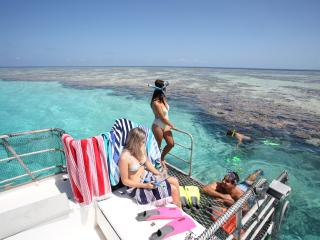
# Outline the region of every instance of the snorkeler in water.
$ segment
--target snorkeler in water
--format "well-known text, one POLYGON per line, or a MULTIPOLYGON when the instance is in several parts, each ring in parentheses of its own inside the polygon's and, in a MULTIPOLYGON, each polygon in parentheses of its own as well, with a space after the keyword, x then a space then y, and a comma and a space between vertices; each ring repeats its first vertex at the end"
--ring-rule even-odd
POLYGON ((234 129, 235 130, 228 130, 226 134, 228 136, 230 136, 236 138, 238 140, 237 147, 242 143, 245 142, 252 142, 252 138, 248 136, 246 136, 243 134, 238 132, 234 129))

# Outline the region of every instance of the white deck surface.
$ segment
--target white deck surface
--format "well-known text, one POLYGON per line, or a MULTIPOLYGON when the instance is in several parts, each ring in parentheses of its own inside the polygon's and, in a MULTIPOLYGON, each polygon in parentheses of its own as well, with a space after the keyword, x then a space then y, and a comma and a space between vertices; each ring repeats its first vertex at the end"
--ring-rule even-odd
MULTIPOLYGON (((33 182, 10 190, 5 191, 0 193, 0 213, 19 207, 47 198, 54 196, 63 192, 67 192, 67 195, 71 197, 71 190, 68 181, 63 181, 63 175, 60 174, 37 182, 33 182)), ((74 202, 70 201, 70 208, 77 208, 78 206, 74 202)))
MULTIPOLYGON (((137 214, 145 210, 152 209, 156 206, 148 205, 139 205, 125 195, 121 195, 118 191, 114 191, 114 196, 98 203, 98 205, 121 239, 126 240, 138 239, 140 240, 149 239, 152 233, 156 231, 172 220, 162 220, 142 221, 138 221, 134 218, 138 215, 137 214)), ((200 234, 204 231, 204 227, 195 221, 196 227, 191 230, 196 236, 200 234)), ((178 234, 167 239, 180 240, 184 239, 186 235, 190 233, 190 231, 186 231, 186 232, 178 234)), ((176 207, 172 204, 169 204, 168 207, 176 207)), ((183 216, 187 214, 182 211, 183 216)))
MULTIPOLYGON (((70 199, 69 203, 71 210, 69 214, 55 219, 14 235, 5 239, 16 240, 56 239, 78 239, 88 239, 92 240, 105 239, 100 229, 96 223, 96 217, 95 206, 99 206, 107 220, 120 238, 124 240, 139 239, 139 240, 148 239, 152 233, 156 231, 171 220, 158 220, 139 222, 135 219, 138 213, 144 210, 155 208, 153 205, 138 205, 129 198, 116 192, 109 198, 92 205, 85 207, 81 207, 70 199)), ((68 181, 63 181, 62 174, 43 180, 36 183, 32 183, 0 193, 0 214, 9 210, 24 206, 43 199, 49 198, 62 193, 66 193, 72 199, 71 189, 68 181)), ((196 222, 197 227, 191 230, 195 235, 199 235, 204 229, 201 225, 196 222)), ((174 240, 183 239, 189 232, 185 232, 168 238, 174 240)), ((110 235, 108 239, 114 239, 110 235)))
MULTIPOLYGON (((81 207, 72 201, 69 201, 71 210, 69 214, 51 221, 19 233, 5 239, 16 240, 56 239, 61 240, 66 239, 70 240, 71 239, 96 240, 105 239, 100 231, 95 224, 95 216, 94 205, 87 207, 81 207)), ((36 183, 32 183, 16 188, 0 193, 0 213, 19 207, 27 205, 33 202, 48 198, 65 192, 70 196, 70 187, 68 181, 62 181, 62 175, 57 175, 57 176, 42 180, 36 183)))

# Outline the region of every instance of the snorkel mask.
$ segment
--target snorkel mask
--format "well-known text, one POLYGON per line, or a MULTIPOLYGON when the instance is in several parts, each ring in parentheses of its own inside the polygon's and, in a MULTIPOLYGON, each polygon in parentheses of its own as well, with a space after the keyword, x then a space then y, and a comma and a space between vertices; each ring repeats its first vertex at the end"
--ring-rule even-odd
POLYGON ((235 183, 233 184, 237 184, 239 182, 239 178, 237 174, 236 173, 232 171, 228 171, 226 175, 224 176, 229 177, 227 178, 235 183))
POLYGON ((160 86, 159 82, 158 85, 156 81, 155 86, 148 84, 148 86, 154 88, 155 90, 159 90, 163 92, 165 95, 166 87, 169 86, 169 82, 168 81, 164 81, 163 86, 160 86))

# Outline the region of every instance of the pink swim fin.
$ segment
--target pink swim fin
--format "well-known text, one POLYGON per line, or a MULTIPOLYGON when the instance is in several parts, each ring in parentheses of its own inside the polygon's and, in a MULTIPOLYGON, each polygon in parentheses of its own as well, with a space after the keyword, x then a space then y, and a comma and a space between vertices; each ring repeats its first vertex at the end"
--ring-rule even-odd
POLYGON ((165 239, 171 236, 190 230, 196 226, 194 222, 191 218, 187 216, 183 216, 183 217, 176 219, 170 222, 161 228, 156 232, 155 232, 150 236, 149 240, 160 240, 165 239))
POLYGON ((160 207, 155 209, 147 210, 137 214, 136 220, 140 221, 144 221, 160 219, 171 219, 180 218, 182 217, 182 213, 180 209, 177 207, 160 207))

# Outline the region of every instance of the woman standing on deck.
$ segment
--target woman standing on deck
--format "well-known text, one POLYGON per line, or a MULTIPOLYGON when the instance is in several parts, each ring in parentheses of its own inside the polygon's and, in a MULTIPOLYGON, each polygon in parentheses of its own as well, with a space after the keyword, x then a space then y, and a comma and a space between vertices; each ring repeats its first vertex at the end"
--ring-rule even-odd
POLYGON ((171 129, 174 128, 173 124, 169 120, 169 116, 168 114, 169 110, 169 106, 166 99, 165 93, 166 89, 169 84, 169 82, 158 79, 155 82, 155 89, 152 98, 151 103, 151 107, 153 111, 155 118, 152 125, 152 130, 156 140, 158 144, 159 149, 161 149, 161 143, 164 137, 167 145, 163 148, 161 156, 161 163, 164 168, 166 168, 165 157, 168 153, 174 146, 174 140, 172 134, 171 129))

